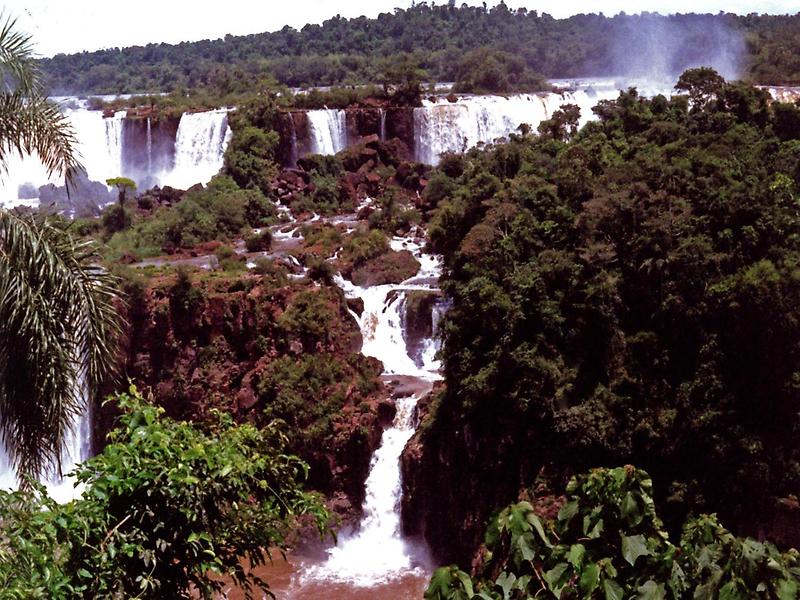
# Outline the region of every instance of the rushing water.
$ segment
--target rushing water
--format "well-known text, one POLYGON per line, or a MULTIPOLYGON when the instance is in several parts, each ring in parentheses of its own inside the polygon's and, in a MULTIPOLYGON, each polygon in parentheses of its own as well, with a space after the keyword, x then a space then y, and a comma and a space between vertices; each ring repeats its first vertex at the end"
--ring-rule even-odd
MULTIPOLYGON (((385 381, 402 381, 407 392, 396 392, 396 414, 392 423, 383 433, 380 445, 373 456, 365 486, 363 517, 357 529, 350 534, 340 535, 337 545, 328 549, 322 559, 292 554, 287 564, 277 561, 260 572, 269 582, 278 598, 289 600, 308 600, 322 598, 334 600, 356 600, 382 598, 393 600, 420 599, 432 569, 426 547, 402 537, 400 513, 401 487, 400 456, 417 427, 416 408, 418 400, 431 389, 433 382, 441 378, 440 364, 436 359, 435 328, 446 305, 434 302, 431 318, 433 326, 432 337, 424 340, 420 361, 411 357, 404 335, 407 294, 417 292, 436 294, 441 265, 440 257, 423 253, 421 239, 395 237, 391 243, 393 250, 410 250, 422 264, 416 275, 400 284, 368 287, 358 287, 338 275, 335 280, 348 297, 361 299, 365 304, 361 316, 353 314, 361 329, 363 341, 362 353, 383 361, 385 381)), ((232 599, 240 597, 236 589, 227 596, 232 599)), ((293 233, 285 230, 280 235, 288 239, 293 233)))
MULTIPOLYGON (((75 482, 73 478, 64 476, 72 471, 77 464, 86 460, 91 457, 91 412, 90 403, 86 402, 85 410, 75 420, 65 436, 62 452, 62 463, 61 474, 52 471, 41 478, 50 496, 58 502, 66 502, 78 496, 82 491, 82 486, 75 488, 75 482)), ((18 489, 19 483, 4 444, 0 443, 0 489, 11 490, 18 489)))
MULTIPOLYGON (((186 188, 198 183, 207 183, 222 168, 223 156, 231 135, 227 120, 227 110, 220 110, 183 114, 180 120, 174 146, 174 156, 160 156, 168 145, 154 143, 154 124, 147 118, 145 138, 140 142, 127 140, 124 134, 125 111, 120 111, 109 117, 104 117, 101 111, 89 110, 74 98, 65 99, 63 111, 74 130, 77 142, 76 149, 91 181, 104 183, 107 179, 120 176, 128 176, 141 183, 164 185, 186 188), (126 163, 125 156, 144 155, 143 167, 126 163), (164 169, 164 164, 174 164, 174 168, 164 169), (137 148, 125 147, 137 143, 137 148)), ((0 206, 14 206, 20 204, 35 205, 38 201, 38 188, 49 183, 63 186, 63 179, 57 176, 50 177, 36 155, 21 157, 11 154, 8 158, 8 172, 0 181, 0 206)))
POLYGON ((197 183, 205 183, 222 168, 224 153, 231 136, 231 131, 228 125, 227 109, 195 113, 186 113, 182 115, 177 132, 175 147, 175 165, 173 171, 162 178, 163 183, 181 189, 185 189, 197 183))
POLYGON ((311 140, 311 152, 317 154, 336 154, 347 147, 346 111, 340 109, 334 110, 321 109, 308 111, 307 115, 311 140))

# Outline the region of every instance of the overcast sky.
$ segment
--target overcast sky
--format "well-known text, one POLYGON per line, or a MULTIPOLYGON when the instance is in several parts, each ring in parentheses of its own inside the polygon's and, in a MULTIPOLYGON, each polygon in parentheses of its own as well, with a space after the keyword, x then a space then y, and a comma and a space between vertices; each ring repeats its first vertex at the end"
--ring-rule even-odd
MULTIPOLYGON (((411 0, 230 0, 211 2, 207 0, 137 0, 133 2, 111 2, 103 0, 4 0, 6 11, 17 17, 21 26, 35 37, 39 54, 49 56, 61 52, 67 53, 111 47, 138 45, 154 42, 174 42, 219 38, 228 33, 245 34, 277 30, 288 24, 298 28, 307 23, 318 23, 337 14, 346 17, 365 15, 373 17, 380 13, 411 5, 411 0)), ((510 9, 523 6, 559 17, 580 13, 600 12, 610 16, 624 10, 629 13, 648 11, 664 13, 685 12, 717 12, 721 10, 740 13, 796 13, 800 8, 800 0, 600 0, 506 0, 510 9)), ((447 0, 437 0, 436 4, 443 4, 447 0)), ((472 0, 468 4, 481 4, 472 0)))

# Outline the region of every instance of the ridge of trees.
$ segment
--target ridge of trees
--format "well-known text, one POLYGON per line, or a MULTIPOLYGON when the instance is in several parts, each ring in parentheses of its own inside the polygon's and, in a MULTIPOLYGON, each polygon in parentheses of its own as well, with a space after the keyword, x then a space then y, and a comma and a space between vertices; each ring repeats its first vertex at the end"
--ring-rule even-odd
MULTIPOLYGON (((725 44, 731 44, 731 54, 741 54, 741 77, 763 84, 800 82, 800 16, 701 14, 662 16, 654 14, 605 16, 592 14, 560 19, 524 9, 512 11, 504 3, 492 8, 420 3, 410 8, 382 14, 375 19, 334 17, 319 25, 307 25, 298 31, 287 26, 276 32, 176 44, 165 43, 58 56, 41 61, 53 93, 138 93, 207 88, 222 94, 243 86, 250 88, 267 74, 287 86, 319 86, 381 82, 396 61, 413 61, 435 81, 456 81, 465 52, 486 47, 518 57, 531 72, 550 77, 633 74, 625 70, 632 56, 646 55, 650 32, 658 36, 660 54, 665 43, 670 50, 665 67, 674 74, 690 66, 708 63, 707 57, 725 44)), ((652 73, 642 65, 641 76, 652 73)))

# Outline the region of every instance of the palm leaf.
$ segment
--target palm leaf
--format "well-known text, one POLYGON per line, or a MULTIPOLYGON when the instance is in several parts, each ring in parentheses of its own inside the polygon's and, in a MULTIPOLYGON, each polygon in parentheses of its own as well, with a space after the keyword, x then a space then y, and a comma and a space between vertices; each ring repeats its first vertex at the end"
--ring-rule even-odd
POLYGON ((115 278, 98 266, 94 247, 88 242, 76 241, 64 230, 42 217, 22 217, 0 210, 0 435, 20 475, 38 476, 51 469, 60 471, 64 439, 75 418, 104 379, 113 373, 121 324, 115 278))

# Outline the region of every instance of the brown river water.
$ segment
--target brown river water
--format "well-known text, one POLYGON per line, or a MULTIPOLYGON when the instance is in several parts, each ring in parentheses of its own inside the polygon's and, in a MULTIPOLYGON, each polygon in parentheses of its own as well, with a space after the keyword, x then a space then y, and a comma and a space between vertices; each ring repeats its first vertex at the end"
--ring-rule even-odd
MULTIPOLYGON (((300 571, 318 562, 289 555, 286 562, 276 555, 274 562, 256 570, 257 574, 269 583, 272 591, 278 600, 421 600, 429 578, 429 574, 411 572, 389 582, 367 587, 360 587, 349 583, 322 581, 300 581, 300 571)), ((233 587, 223 597, 232 600, 245 600, 244 592, 233 587)))

